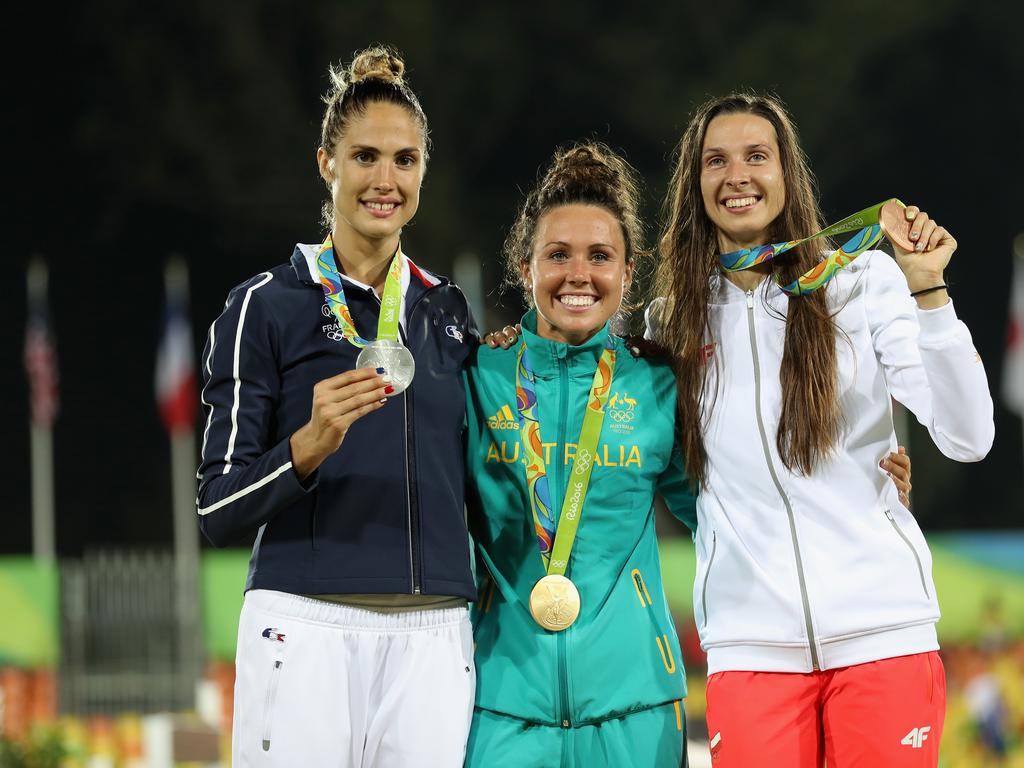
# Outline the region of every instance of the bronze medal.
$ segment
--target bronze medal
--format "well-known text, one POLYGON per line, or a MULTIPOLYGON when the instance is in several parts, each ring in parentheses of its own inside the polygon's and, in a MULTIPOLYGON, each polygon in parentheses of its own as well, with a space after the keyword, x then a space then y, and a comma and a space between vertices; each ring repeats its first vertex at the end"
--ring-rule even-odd
POLYGON ((879 212, 879 224, 883 232, 890 242, 899 246, 903 251, 913 252, 915 247, 909 236, 912 222, 906 219, 905 207, 894 199, 890 200, 883 204, 879 212))
POLYGON ((574 623, 579 616, 581 603, 579 592, 571 580, 561 575, 549 574, 538 581, 531 592, 529 600, 529 609, 534 620, 544 629, 554 632, 563 631, 574 623))

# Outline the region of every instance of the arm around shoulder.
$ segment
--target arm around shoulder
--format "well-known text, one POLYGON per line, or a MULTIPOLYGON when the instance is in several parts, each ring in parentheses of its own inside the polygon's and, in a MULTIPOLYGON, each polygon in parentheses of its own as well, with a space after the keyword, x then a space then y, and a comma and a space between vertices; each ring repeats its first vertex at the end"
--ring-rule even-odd
POLYGON ((662 297, 658 297, 653 299, 644 312, 645 326, 644 338, 653 341, 659 341, 661 334, 662 323, 661 321, 662 313, 666 304, 666 299, 662 297))

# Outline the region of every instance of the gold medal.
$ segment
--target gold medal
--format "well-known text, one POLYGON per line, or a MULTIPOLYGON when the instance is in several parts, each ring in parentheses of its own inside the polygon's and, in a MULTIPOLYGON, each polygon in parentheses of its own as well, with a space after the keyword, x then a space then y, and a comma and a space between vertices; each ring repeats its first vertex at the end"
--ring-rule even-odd
POLYGON ((549 574, 538 581, 531 592, 529 600, 529 609, 534 619, 541 627, 554 632, 563 631, 575 622, 579 615, 581 602, 579 592, 571 580, 561 575, 549 574))

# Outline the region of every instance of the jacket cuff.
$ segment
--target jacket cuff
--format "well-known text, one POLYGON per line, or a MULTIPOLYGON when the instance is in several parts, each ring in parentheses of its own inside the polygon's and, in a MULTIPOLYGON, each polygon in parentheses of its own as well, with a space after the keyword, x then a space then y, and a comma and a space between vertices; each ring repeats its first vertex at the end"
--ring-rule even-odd
POLYGON ((938 346, 956 336, 962 325, 957 316, 954 308, 952 298, 944 305, 934 309, 926 310, 918 308, 916 311, 920 329, 919 344, 923 346, 938 346))
POLYGON ((285 460, 291 463, 291 468, 286 474, 289 484, 294 483, 295 487, 291 490, 297 495, 304 495, 314 490, 318 486, 319 472, 319 468, 315 469, 305 480, 301 480, 296 473, 291 452, 290 435, 280 442, 271 452, 276 452, 280 451, 285 460))

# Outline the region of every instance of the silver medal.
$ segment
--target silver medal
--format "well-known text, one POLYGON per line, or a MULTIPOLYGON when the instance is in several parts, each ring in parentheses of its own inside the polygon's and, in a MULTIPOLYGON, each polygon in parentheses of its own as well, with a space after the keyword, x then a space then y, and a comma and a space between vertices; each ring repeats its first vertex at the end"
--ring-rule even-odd
POLYGON ((398 341, 390 340, 374 340, 363 348, 358 356, 356 364, 356 368, 382 368, 392 378, 391 385, 394 389, 393 394, 397 394, 405 390, 412 382, 415 371, 415 361, 410 351, 398 341))

